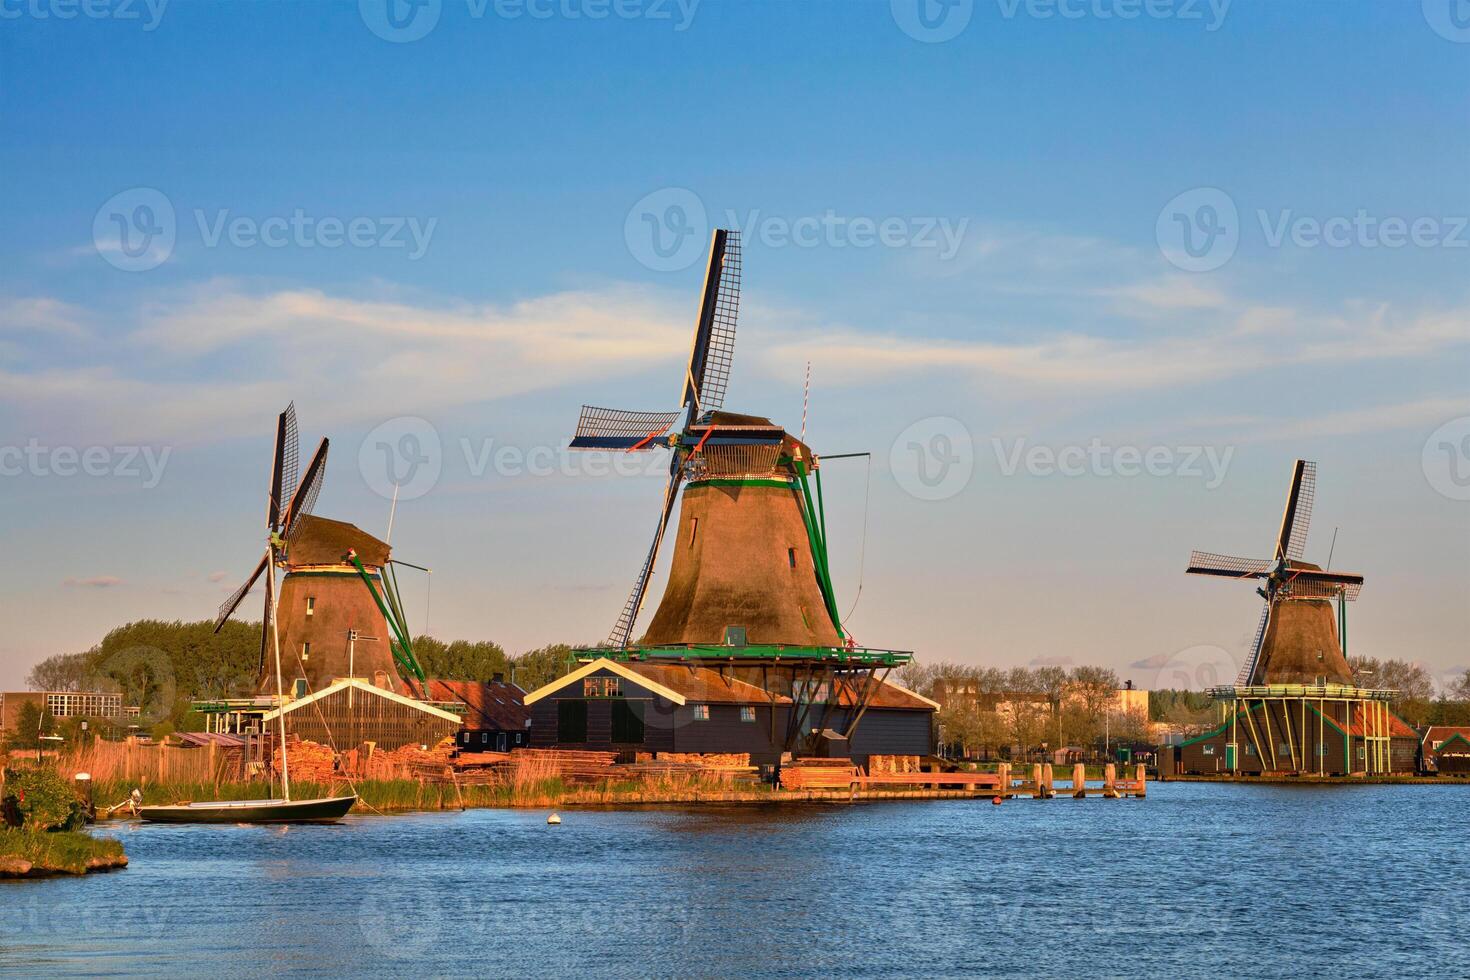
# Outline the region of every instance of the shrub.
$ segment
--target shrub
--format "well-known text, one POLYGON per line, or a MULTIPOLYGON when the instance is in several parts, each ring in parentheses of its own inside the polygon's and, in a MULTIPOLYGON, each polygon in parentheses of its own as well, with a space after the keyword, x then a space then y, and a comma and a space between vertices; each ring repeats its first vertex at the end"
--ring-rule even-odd
POLYGON ((7 822, 31 831, 74 830, 85 824, 85 816, 83 808, 68 784, 57 772, 48 768, 6 770, 3 806, 7 822))

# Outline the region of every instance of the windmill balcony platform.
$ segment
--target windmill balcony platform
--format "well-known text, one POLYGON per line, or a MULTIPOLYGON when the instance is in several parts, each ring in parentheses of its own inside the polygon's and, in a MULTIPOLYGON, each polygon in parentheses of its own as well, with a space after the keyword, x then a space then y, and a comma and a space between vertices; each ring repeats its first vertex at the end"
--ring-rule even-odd
POLYGON ((1208 689, 1209 696, 1218 701, 1276 699, 1337 700, 1392 702, 1398 698, 1400 691, 1388 689, 1367 689, 1349 685, 1323 683, 1311 684, 1236 685, 1208 689))
POLYGON ((585 661, 602 658, 618 661, 645 661, 702 663, 777 662, 791 664, 825 664, 894 667, 910 663, 913 652, 867 648, 773 645, 752 645, 736 646, 716 644, 676 644, 668 645, 618 648, 606 647, 584 647, 575 649, 578 658, 585 661))

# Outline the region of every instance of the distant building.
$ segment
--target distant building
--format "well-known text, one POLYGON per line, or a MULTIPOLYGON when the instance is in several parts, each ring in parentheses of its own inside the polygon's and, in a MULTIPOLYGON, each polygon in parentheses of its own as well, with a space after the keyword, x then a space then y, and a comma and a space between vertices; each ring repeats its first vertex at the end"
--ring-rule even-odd
POLYGON ((86 692, 52 692, 26 691, 0 693, 0 731, 13 731, 18 724, 21 712, 26 704, 32 704, 56 719, 79 718, 96 718, 117 719, 138 715, 138 709, 124 706, 122 693, 86 692))
POLYGON ((1429 726, 1424 732, 1420 749, 1425 769, 1434 772, 1459 775, 1470 775, 1470 726, 1429 726))
POLYGON ((456 746, 464 752, 503 752, 530 746, 531 713, 525 702, 526 692, 517 685, 505 682, 502 676, 498 675, 490 682, 429 680, 427 692, 430 700, 441 703, 457 703, 465 709, 462 727, 456 735, 456 746))

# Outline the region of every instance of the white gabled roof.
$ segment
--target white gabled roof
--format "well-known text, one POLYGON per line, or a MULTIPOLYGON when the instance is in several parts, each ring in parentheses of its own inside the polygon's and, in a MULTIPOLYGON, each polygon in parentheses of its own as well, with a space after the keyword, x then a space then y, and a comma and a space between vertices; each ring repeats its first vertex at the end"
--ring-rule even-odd
POLYGON ((525 697, 524 704, 529 705, 581 680, 601 669, 606 669, 681 706, 688 702, 685 696, 638 673, 619 662, 604 658, 600 658, 589 662, 571 673, 532 692, 525 697))
POLYGON ((377 687, 363 678, 339 678, 325 688, 306 697, 292 701, 282 708, 271 711, 264 715, 262 721, 273 721, 282 713, 288 714, 304 706, 312 704, 341 690, 354 687, 366 693, 405 705, 427 714, 458 724, 462 722, 460 716, 423 702, 377 687))

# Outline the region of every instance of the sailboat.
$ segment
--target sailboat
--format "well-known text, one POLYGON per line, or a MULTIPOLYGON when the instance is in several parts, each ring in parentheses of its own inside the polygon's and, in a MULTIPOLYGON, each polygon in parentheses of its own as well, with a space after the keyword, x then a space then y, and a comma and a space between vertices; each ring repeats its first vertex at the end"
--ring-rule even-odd
MULTIPOLYGON (((268 622, 267 631, 273 655, 277 704, 285 705, 277 618, 276 566, 315 501, 321 485, 329 441, 323 438, 306 470, 305 478, 296 486, 297 449, 294 404, 279 416, 268 516, 268 545, 260 564, 241 589, 222 607, 221 618, 227 617, 264 571, 266 575, 265 615, 268 622), (284 509, 279 504, 288 493, 291 501, 284 509), (289 464, 289 483, 283 482, 289 464)), ((281 749, 281 798, 257 800, 202 802, 183 802, 167 805, 137 807, 138 814, 144 821, 160 823, 248 824, 331 823, 341 820, 358 801, 357 795, 298 800, 291 797, 285 711, 277 711, 281 749)))

